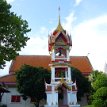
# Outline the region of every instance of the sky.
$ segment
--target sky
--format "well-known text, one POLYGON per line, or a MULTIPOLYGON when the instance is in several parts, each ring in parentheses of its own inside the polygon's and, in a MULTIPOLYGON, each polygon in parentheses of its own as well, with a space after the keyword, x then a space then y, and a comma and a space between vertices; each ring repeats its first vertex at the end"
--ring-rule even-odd
MULTIPOLYGON (((58 9, 60 5, 60 11, 61 23, 63 27, 72 37, 72 41, 73 43, 72 48, 70 54, 72 56, 88 56, 89 59, 95 71, 96 70, 102 71, 104 70, 104 66, 107 61, 107 10, 107 0, 7 0, 7 2, 11 4, 12 8, 11 7, 11 11, 15 13, 19 16, 22 16, 22 19, 27 20, 28 24, 29 24, 29 28, 31 28, 31 32, 27 34, 29 38, 30 36, 30 40, 27 42, 27 46, 20 51, 20 55, 49 55, 48 48, 48 35, 51 34, 58 24, 58 18, 59 14, 58 9)), ((8 74, 9 68, 11 62, 6 62, 6 67, 2 70, 0 70, 0 75, 4 75, 8 74)))

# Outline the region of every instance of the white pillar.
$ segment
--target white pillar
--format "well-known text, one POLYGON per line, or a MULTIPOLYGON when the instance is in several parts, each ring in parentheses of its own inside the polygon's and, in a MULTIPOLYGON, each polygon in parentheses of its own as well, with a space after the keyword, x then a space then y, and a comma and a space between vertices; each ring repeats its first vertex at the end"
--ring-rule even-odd
POLYGON ((53 48, 52 53, 52 60, 55 61, 55 52, 53 48))
POLYGON ((72 68, 68 67, 68 81, 71 81, 71 69, 72 68))
POLYGON ((67 55, 67 61, 70 61, 69 52, 69 50, 66 51, 67 55))

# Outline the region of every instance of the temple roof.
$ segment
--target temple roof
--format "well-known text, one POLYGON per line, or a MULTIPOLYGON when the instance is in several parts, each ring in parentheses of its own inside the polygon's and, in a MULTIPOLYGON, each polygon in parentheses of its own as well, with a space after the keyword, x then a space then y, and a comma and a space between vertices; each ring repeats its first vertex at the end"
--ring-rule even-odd
MULTIPOLYGON (((38 67, 43 67, 50 70, 50 66, 49 65, 51 62, 51 57, 46 55, 19 55, 21 56, 17 56, 15 60, 13 60, 10 68, 9 73, 13 73, 20 69, 21 66, 25 64, 38 67)), ((71 66, 72 66, 78 69, 83 73, 91 72, 93 69, 91 64, 87 56, 71 56, 70 59, 71 66)))
POLYGON ((66 43, 66 46, 72 46, 72 43, 71 36, 67 34, 66 30, 64 30, 61 24, 60 19, 60 15, 59 18, 58 25, 51 35, 49 35, 48 42, 48 49, 50 52, 53 48, 53 47, 55 44, 57 40, 58 38, 59 40, 59 36, 61 40, 61 37, 63 41, 63 39, 66 40, 62 42, 64 42, 65 45, 66 43))
MULTIPOLYGON (((51 63, 51 59, 50 56, 42 55, 19 55, 21 56, 17 56, 15 60, 13 60, 11 66, 10 65, 9 75, 8 75, 1 77, 0 78, 0 83, 4 82, 6 84, 10 86, 11 86, 15 85, 16 81, 15 72, 20 69, 21 66, 25 64, 30 65, 36 67, 42 67, 46 68, 50 70, 50 68, 49 64, 51 63)), ((92 72, 93 68, 87 56, 71 56, 70 58, 70 62, 72 66, 73 67, 74 67, 80 70, 83 74, 87 76, 88 75, 92 72)))
POLYGON ((11 86, 15 85, 16 81, 16 79, 15 72, 14 74, 10 74, 0 77, 0 83, 5 83, 7 85, 11 86))

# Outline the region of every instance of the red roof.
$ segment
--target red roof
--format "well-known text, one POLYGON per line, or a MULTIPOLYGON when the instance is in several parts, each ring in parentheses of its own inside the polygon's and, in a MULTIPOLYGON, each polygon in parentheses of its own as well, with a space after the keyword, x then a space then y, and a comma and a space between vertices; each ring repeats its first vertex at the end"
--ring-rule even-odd
POLYGON ((9 86, 14 86, 16 83, 16 79, 15 74, 11 74, 7 75, 0 77, 0 83, 4 83, 9 86))
MULTIPOLYGON (((49 69, 50 69, 49 65, 51 62, 51 58, 50 56, 42 55, 21 55, 17 57, 16 58, 12 63, 10 68, 9 73, 13 73, 20 69, 21 66, 25 64, 37 67, 43 67, 49 69)), ((71 56, 70 58, 71 66, 72 66, 78 69, 83 73, 90 73, 93 69, 91 64, 87 56, 71 56)))
MULTIPOLYGON (((15 73, 16 71, 20 69, 21 66, 25 64, 38 67, 43 67, 49 69, 50 69, 49 65, 51 62, 50 56, 42 55, 20 55, 19 57, 18 55, 14 61, 13 60, 9 71, 9 75, 8 75, 1 77, 0 78, 0 82, 4 82, 9 85, 10 84, 14 83, 16 82, 15 73)), ((92 71, 93 69, 91 64, 87 56, 71 56, 70 59, 71 65, 76 68, 80 70, 84 75, 89 75, 92 71)))

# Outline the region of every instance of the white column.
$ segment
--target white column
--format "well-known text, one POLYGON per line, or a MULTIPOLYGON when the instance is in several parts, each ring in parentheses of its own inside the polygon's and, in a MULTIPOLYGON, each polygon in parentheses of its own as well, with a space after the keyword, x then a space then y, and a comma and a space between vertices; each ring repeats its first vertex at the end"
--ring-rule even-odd
POLYGON ((52 53, 52 59, 54 62, 55 58, 55 52, 53 48, 52 53))
POLYGON ((68 67, 68 81, 71 81, 71 69, 72 68, 68 67))
POLYGON ((67 55, 67 61, 70 61, 69 52, 69 50, 66 51, 67 55))

